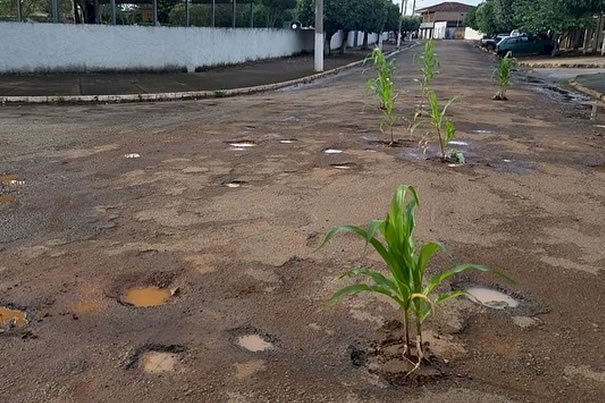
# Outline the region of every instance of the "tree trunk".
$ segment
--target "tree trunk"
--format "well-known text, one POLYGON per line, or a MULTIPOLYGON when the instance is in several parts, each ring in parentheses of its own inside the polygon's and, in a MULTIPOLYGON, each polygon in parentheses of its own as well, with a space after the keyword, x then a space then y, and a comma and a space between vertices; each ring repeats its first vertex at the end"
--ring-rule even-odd
POLYGON ((362 49, 364 50, 368 49, 368 36, 369 36, 368 32, 364 32, 362 49))

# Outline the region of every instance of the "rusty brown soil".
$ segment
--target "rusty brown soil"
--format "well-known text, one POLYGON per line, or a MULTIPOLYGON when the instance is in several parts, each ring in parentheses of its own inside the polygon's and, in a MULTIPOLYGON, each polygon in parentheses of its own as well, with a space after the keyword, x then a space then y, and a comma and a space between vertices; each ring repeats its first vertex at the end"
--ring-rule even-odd
MULTIPOLYGON (((469 164, 452 168, 419 153, 415 138, 391 149, 380 144, 379 111, 363 92, 368 75, 360 69, 303 88, 241 98, 155 104, 65 106, 6 106, 0 108, 0 175, 20 178, 1 185, 0 194, 12 196, 0 204, 0 306, 27 312, 28 326, 3 329, 1 337, 0 393, 5 401, 402 401, 601 401, 605 393, 604 327, 605 265, 605 129, 588 120, 589 110, 538 91, 520 75, 508 95, 509 102, 493 102, 492 59, 467 44, 451 41, 437 44, 442 68, 434 87, 442 97, 460 97, 451 109, 469 164), (348 223, 361 224, 383 215, 393 190, 400 183, 417 185, 421 200, 417 232, 419 241, 438 240, 449 244, 457 261, 485 263, 508 272, 518 283, 512 287, 483 276, 467 276, 454 285, 488 286, 507 293, 521 303, 514 309, 493 310, 462 298, 440 308, 426 326, 432 353, 444 360, 438 371, 415 384, 398 386, 397 345, 392 343, 397 313, 385 300, 366 295, 329 307, 325 301, 343 282, 336 277, 346 268, 362 263, 379 265, 376 255, 365 255, 362 242, 346 236, 317 252, 322 236, 331 226, 348 223), (132 287, 156 287, 172 290, 170 300, 158 307, 136 308, 120 303, 120 296, 132 287), (241 340, 261 340, 272 348, 242 348, 241 340), (234 148, 227 143, 250 140, 257 146, 234 148), (336 155, 321 152, 328 147, 344 151, 336 155), (382 361, 364 360, 372 350, 382 361), (141 158, 123 157, 136 152, 141 158)), ((420 97, 412 49, 398 56, 399 114, 410 117, 420 97)), ((447 257, 435 259, 431 272, 448 266, 447 257)), ((409 138, 400 127, 398 137, 409 138)))

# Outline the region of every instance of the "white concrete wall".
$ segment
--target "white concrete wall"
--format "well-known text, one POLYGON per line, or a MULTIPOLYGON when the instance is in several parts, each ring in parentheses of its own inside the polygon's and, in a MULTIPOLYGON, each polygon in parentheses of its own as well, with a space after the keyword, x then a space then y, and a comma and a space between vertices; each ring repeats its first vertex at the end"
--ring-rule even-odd
MULTIPOLYGON (((355 43, 355 35, 357 35, 357 46, 361 46, 363 43, 363 39, 364 33, 361 31, 349 31, 347 38, 347 47, 353 47, 355 43)), ((330 45, 332 50, 340 48, 342 44, 344 37, 344 32, 340 30, 331 38, 330 45)), ((368 36, 368 43, 369 45, 377 43, 379 35, 375 33, 370 33, 368 36)), ((384 33, 383 38, 388 38, 388 33, 384 33)))
POLYGON ((0 73, 21 72, 125 70, 161 70, 186 69, 191 71, 197 67, 239 63, 253 60, 286 56, 313 49, 313 31, 295 31, 287 29, 232 29, 214 28, 156 27, 23 23, 0 22, 0 73))
POLYGON ((478 40, 482 39, 483 35, 482 33, 473 29, 469 27, 465 27, 464 39, 471 40, 478 40))

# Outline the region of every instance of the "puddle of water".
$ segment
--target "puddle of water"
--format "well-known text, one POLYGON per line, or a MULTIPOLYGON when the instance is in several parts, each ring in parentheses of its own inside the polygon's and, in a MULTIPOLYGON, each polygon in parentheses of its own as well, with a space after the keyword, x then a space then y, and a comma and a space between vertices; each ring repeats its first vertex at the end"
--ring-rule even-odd
POLYGON ((298 141, 299 140, 293 139, 281 139, 280 138, 279 143, 284 144, 292 144, 298 141))
POLYGON ((228 143, 230 146, 235 148, 236 149, 243 149, 255 147, 257 144, 252 141, 239 141, 235 142, 232 142, 228 143))
POLYGON ((120 299, 122 303, 137 307, 149 307, 158 306, 164 304, 171 296, 170 290, 153 286, 147 287, 137 287, 129 289, 122 295, 120 299))
POLYGON ((141 358, 139 367, 145 372, 154 374, 168 372, 174 372, 178 362, 178 358, 177 354, 166 352, 150 351, 145 353, 141 358))
POLYGON ((14 174, 1 174, 0 177, 0 185, 5 186, 20 186, 25 184, 25 181, 18 178, 18 176, 14 174))
POLYGON ((141 157, 141 155, 137 153, 128 153, 123 156, 127 159, 136 159, 141 157))
POLYGON ((16 196, 9 194, 0 194, 0 204, 6 204, 11 203, 16 201, 16 196))
POLYGON ((254 352, 258 352, 270 350, 274 348, 273 344, 267 341, 260 336, 255 334, 251 334, 238 337, 237 342, 238 345, 250 351, 254 352))
POLYGON ((509 163, 513 161, 509 159, 503 159, 503 162, 509 163))
POLYGON ((321 151, 327 154, 338 154, 343 153, 343 150, 338 149, 334 148, 326 148, 321 151))
POLYGON ((448 143, 448 144, 452 145, 463 146, 468 146, 468 143, 463 141, 453 140, 448 143))
POLYGON ((346 163, 336 164, 330 164, 331 167, 335 169, 346 170, 352 169, 355 165, 354 164, 349 162, 344 162, 346 163))
POLYGON ((0 329, 8 326, 23 327, 27 325, 28 321, 26 312, 14 309, 4 307, 0 307, 0 329))
POLYGON ((233 181, 224 183, 224 187, 225 186, 229 188, 238 188, 247 183, 248 182, 242 181, 238 181, 237 180, 233 181))
POLYGON ((605 128, 605 125, 597 124, 596 124, 593 126, 600 128, 605 128))
POLYGON ((491 134, 496 133, 492 130, 482 129, 478 129, 474 130, 471 130, 471 133, 482 134, 491 134))
POLYGON ((506 294, 486 287, 470 287, 465 290, 473 296, 472 300, 490 308, 497 309, 514 308, 518 306, 519 302, 506 294))

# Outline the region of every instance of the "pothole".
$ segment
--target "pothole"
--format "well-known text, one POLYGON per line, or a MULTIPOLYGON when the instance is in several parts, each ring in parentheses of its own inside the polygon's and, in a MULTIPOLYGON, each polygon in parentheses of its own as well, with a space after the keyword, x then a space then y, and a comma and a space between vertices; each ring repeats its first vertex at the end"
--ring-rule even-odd
POLYGON ((12 203, 16 201, 16 196, 11 194, 0 194, 0 204, 5 204, 12 203))
POLYGON ((448 142, 448 145, 464 146, 468 146, 468 143, 464 141, 456 140, 452 140, 448 142))
POLYGON ((515 308, 519 305, 519 301, 504 293, 490 288, 477 286, 476 286, 466 288, 466 291, 473 297, 468 297, 473 301, 479 303, 484 306, 494 309, 498 309, 515 308))
POLYGON ((330 164, 331 167, 335 169, 344 170, 349 170, 355 167, 356 166, 354 163, 350 162, 343 162, 345 163, 340 163, 330 164))
POLYGON ((494 134, 495 132, 495 131, 487 129, 475 129, 470 131, 471 133, 480 134, 494 134))
POLYGON ((148 286, 146 287, 135 287, 127 289, 120 297, 120 301, 121 303, 135 307, 152 307, 161 305, 167 302, 172 295, 170 290, 166 288, 162 288, 155 286, 148 286))
POLYGON ((229 145, 235 149, 248 149, 257 146, 257 145, 254 141, 248 140, 243 140, 239 141, 236 141, 228 142, 229 145))
POLYGON ((274 349, 274 344, 266 340, 258 334, 249 334, 237 337, 237 344, 241 347, 252 352, 260 352, 274 349))
POLYGON ((137 153, 128 153, 123 156, 127 159, 137 159, 141 157, 141 155, 137 153))
POLYGON ((343 153, 343 150, 337 149, 338 148, 333 148, 329 147, 322 150, 323 153, 330 154, 338 154, 343 153))
POLYGON ((253 327, 247 326, 229 330, 232 343, 250 352, 263 352, 276 349, 277 338, 267 333, 253 327))
POLYGON ((147 373, 154 374, 158 374, 176 371, 180 362, 181 356, 185 349, 182 345, 172 345, 150 344, 137 349, 127 365, 127 369, 137 368, 147 373))
POLYGON ((234 181, 224 182, 223 185, 229 188, 238 188, 247 183, 248 182, 236 180, 234 181))
POLYGON ((13 327, 21 328, 26 326, 28 324, 27 313, 24 311, 16 309, 12 309, 7 307, 0 307, 0 328, 13 327))
POLYGON ((24 185, 25 181, 19 178, 16 174, 8 173, 3 173, 5 174, 0 174, 0 185, 5 187, 16 186, 24 185))
POLYGON ((282 144, 293 144, 297 142, 299 140, 291 138, 287 138, 285 139, 281 139, 277 141, 282 144))

